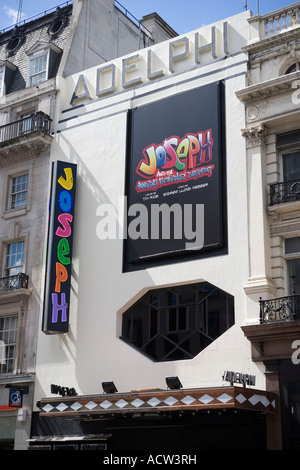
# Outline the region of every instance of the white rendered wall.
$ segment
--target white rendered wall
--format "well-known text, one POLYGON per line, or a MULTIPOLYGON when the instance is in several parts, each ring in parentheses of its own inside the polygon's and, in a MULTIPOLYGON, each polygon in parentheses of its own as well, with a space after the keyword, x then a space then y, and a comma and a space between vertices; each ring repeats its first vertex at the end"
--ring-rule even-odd
MULTIPOLYGON (((163 65, 167 73, 157 81, 146 80, 141 86, 122 91, 119 87, 114 94, 98 99, 95 95, 96 68, 84 71, 83 75, 90 94, 90 99, 83 98, 75 103, 84 107, 70 107, 70 101, 79 75, 60 80, 60 104, 57 131, 52 149, 52 160, 64 160, 78 164, 76 215, 74 237, 70 332, 64 335, 47 336, 40 332, 38 342, 36 399, 50 395, 50 383, 74 388, 80 394, 102 394, 101 381, 113 380, 120 391, 144 388, 165 388, 165 376, 178 375, 184 387, 221 386, 224 369, 256 375, 258 388, 264 388, 264 376, 251 359, 250 344, 240 328, 246 322, 246 296, 243 288, 249 277, 246 150, 241 131, 245 124, 244 105, 236 98, 235 91, 244 87, 248 59, 239 49, 247 41, 247 12, 227 20, 229 27, 229 54, 225 58, 219 41, 218 57, 213 59, 209 52, 198 67, 193 61, 193 54, 177 63, 174 74, 168 72, 168 42, 152 47, 160 69, 163 65), (124 196, 126 153, 126 114, 128 109, 221 79, 225 80, 226 96, 227 194, 228 228, 228 254, 172 264, 128 273, 122 273, 123 239, 100 240, 97 234, 98 209, 104 202, 113 204, 118 214, 118 223, 122 224, 123 214, 119 207, 120 198, 124 196), (235 325, 192 360, 156 363, 139 353, 119 339, 122 313, 148 289, 183 283, 193 283, 204 280, 235 296, 235 325)), ((210 36, 211 26, 198 30, 204 38, 210 36)), ((140 51, 142 65, 146 60, 147 50, 140 51)), ((186 35, 191 41, 191 52, 195 31, 186 35)), ((120 71, 122 58, 114 61, 120 71)), ((144 77, 147 73, 140 69, 135 72, 144 77)), ((223 21, 215 25, 222 32, 223 21)), ((260 311, 257 304, 257 319, 260 311)))

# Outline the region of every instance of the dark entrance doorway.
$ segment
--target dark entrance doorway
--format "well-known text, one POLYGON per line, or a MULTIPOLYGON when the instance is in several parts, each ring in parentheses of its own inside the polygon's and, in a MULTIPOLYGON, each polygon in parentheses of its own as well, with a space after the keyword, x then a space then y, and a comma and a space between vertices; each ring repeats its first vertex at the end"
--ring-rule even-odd
POLYGON ((281 406, 282 422, 283 448, 286 450, 300 450, 300 364, 295 364, 290 360, 281 360, 279 368, 280 376, 280 388, 281 406))
MULTIPOLYGON (((266 450, 266 415, 259 412, 238 411, 234 410, 213 410, 208 412, 186 413, 177 412, 164 414, 145 414, 145 416, 126 416, 104 419, 92 419, 79 421, 65 420, 57 418, 39 417, 35 413, 33 420, 33 438, 30 447, 40 449, 45 439, 51 441, 51 437, 59 435, 61 440, 66 436, 107 435, 107 451, 155 451, 165 452, 169 451, 184 452, 191 450, 195 451, 210 450, 266 450)), ((53 441, 47 443, 49 448, 56 451, 57 437, 53 441)), ((63 442, 65 449, 68 442, 71 447, 70 437, 67 442, 63 442)))

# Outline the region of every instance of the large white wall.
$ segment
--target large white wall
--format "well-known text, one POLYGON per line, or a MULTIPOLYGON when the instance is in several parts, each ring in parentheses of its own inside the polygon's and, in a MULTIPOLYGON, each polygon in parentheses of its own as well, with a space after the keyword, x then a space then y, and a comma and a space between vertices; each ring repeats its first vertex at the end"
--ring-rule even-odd
MULTIPOLYGON (((232 370, 256 375, 258 388, 265 388, 263 375, 251 360, 250 345, 240 328, 246 321, 246 300, 244 288, 249 276, 246 155, 245 142, 241 134, 245 121, 244 105, 236 98, 235 91, 244 88, 248 57, 241 52, 241 47, 248 42, 247 12, 225 20, 228 25, 228 53, 225 57, 222 40, 223 22, 217 23, 217 58, 211 58, 211 51, 201 55, 201 64, 195 64, 193 53, 195 31, 187 34, 191 52, 189 57, 175 63, 175 72, 168 72, 169 43, 162 43, 151 48, 157 67, 165 69, 165 76, 153 81, 147 79, 147 50, 140 51, 139 68, 134 73, 143 78, 143 84, 134 88, 122 89, 120 82, 122 58, 112 61, 116 65, 118 86, 115 92, 103 98, 97 98, 95 80, 97 67, 82 72, 91 97, 85 97, 69 105, 80 74, 59 80, 60 92, 56 131, 51 156, 52 160, 62 160, 78 163, 76 214, 74 236, 70 325, 69 334, 48 336, 40 332, 38 342, 36 399, 50 395, 50 383, 74 388, 80 394, 102 394, 101 381, 113 380, 120 391, 144 388, 165 387, 165 376, 179 375, 184 388, 222 385, 223 370, 232 370), (126 155, 126 124, 127 110, 180 92, 214 82, 225 79, 226 90, 227 200, 228 222, 228 254, 183 262, 126 273, 122 272, 123 239, 100 240, 97 231, 99 207, 104 203, 112 203, 117 210, 117 223, 122 224, 123 214, 119 207, 120 198, 124 195, 126 155), (119 339, 122 313, 146 290, 153 287, 207 280, 235 297, 235 325, 192 360, 156 363, 139 353, 119 339)), ((211 25, 198 30, 202 40, 210 43, 211 25)))

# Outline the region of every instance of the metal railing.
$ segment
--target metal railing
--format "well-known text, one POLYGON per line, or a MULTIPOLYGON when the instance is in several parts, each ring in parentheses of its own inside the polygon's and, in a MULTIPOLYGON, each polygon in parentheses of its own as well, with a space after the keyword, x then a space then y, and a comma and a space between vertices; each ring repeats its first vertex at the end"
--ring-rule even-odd
POLYGON ((40 130, 50 135, 50 130, 51 120, 49 116, 44 113, 40 111, 27 116, 22 119, 0 126, 0 143, 2 143, 31 133, 40 130))
POLYGON ((291 181, 277 183, 270 185, 270 205, 280 204, 287 202, 300 201, 300 179, 295 180, 291 181))
POLYGON ((23 273, 18 273, 18 274, 6 277, 0 278, 0 292, 4 292, 12 290, 21 289, 28 289, 28 281, 29 277, 23 273))
POLYGON ((300 295, 293 294, 293 295, 267 300, 262 300, 261 297, 259 301, 260 305, 260 324, 284 321, 291 320, 300 320, 300 295))
POLYGON ((115 0, 115 6, 127 16, 140 30, 146 31, 148 36, 152 39, 152 35, 151 31, 141 24, 141 22, 132 14, 117 0, 115 0))
POLYGON ((52 12, 56 11, 57 8, 62 8, 69 5, 70 4, 72 4, 72 0, 68 0, 58 5, 42 11, 36 14, 9 26, 1 30, 0 29, 0 34, 2 34, 8 31, 13 29, 17 26, 19 27, 24 25, 29 22, 44 16, 52 12))

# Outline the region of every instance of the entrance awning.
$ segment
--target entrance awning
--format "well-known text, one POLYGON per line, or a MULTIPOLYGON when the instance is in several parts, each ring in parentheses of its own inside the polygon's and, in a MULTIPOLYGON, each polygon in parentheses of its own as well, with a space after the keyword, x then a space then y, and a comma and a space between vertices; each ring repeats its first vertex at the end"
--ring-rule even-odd
POLYGON ((126 393, 105 394, 89 396, 69 396, 41 399, 38 403, 40 410, 40 416, 59 418, 78 419, 107 417, 119 414, 134 415, 138 413, 158 413, 162 412, 220 410, 227 409, 262 412, 267 413, 276 413, 278 409, 278 396, 270 392, 235 386, 225 387, 198 389, 164 390, 159 389, 142 391, 133 391, 126 393))

